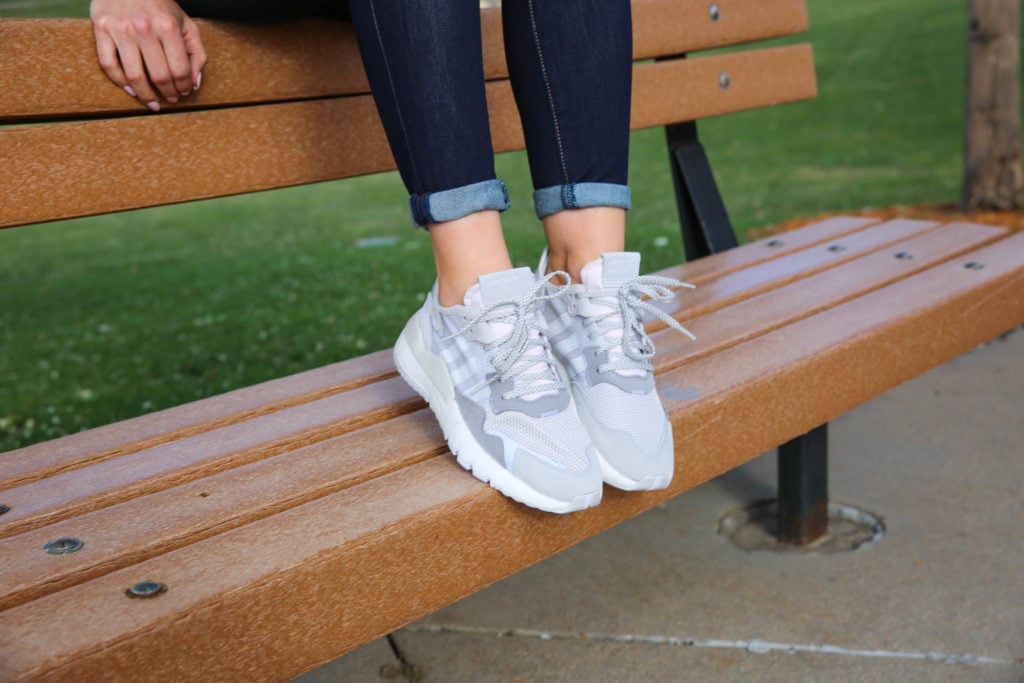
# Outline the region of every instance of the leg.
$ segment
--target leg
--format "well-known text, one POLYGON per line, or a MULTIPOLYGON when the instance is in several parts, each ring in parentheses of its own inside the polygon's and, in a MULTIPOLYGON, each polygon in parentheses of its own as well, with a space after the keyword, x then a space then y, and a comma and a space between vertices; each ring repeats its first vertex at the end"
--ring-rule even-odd
POLYGON ((506 50, 512 83, 522 118, 533 180, 537 213, 542 218, 549 243, 549 269, 566 271, 577 280, 581 266, 606 252, 623 250, 626 210, 629 206, 627 179, 632 53, 630 2, 626 0, 593 0, 570 3, 548 0, 504 0, 503 11, 506 50))
POLYGON ((576 284, 564 298, 552 298, 545 314, 555 356, 565 369, 578 411, 596 450, 605 482, 623 490, 649 490, 667 487, 675 471, 674 440, 671 426, 654 386, 653 346, 643 327, 644 314, 654 314, 681 331, 680 325, 644 299, 666 300, 674 280, 639 276, 640 254, 624 253, 625 210, 629 208, 627 177, 632 58, 629 0, 591 0, 569 4, 551 0, 504 0, 506 43, 510 72, 523 122, 535 187, 535 202, 549 241, 547 270, 566 270, 576 284))
POLYGON ((367 74, 399 171, 410 194, 410 206, 414 224, 429 228, 436 260, 441 304, 448 306, 461 302, 464 294, 480 275, 512 267, 502 235, 498 212, 509 206, 504 186, 495 175, 483 75, 479 6, 474 0, 431 1, 353 0, 351 10, 367 74))
POLYGON ((608 252, 620 252, 624 250, 625 230, 625 209, 609 206, 594 206, 584 208, 559 211, 545 216, 542 220, 548 244, 548 259, 547 272, 560 271, 567 272, 575 283, 580 281, 580 272, 583 266, 608 252))
POLYGON ((504 239, 498 211, 485 210, 475 212, 458 219, 430 224, 429 229, 438 275, 438 296, 441 306, 451 306, 461 303, 467 290, 476 283, 480 275, 506 270, 513 267, 504 239))
POLYGON ((603 491, 600 471, 585 432, 573 410, 568 390, 554 368, 538 312, 545 300, 543 288, 528 268, 512 269, 501 231, 498 211, 508 207, 504 186, 495 176, 483 76, 478 0, 353 0, 352 14, 371 87, 401 175, 409 191, 413 222, 429 229, 438 271, 438 282, 395 343, 394 360, 401 375, 429 403, 459 464, 512 499, 552 512, 569 512, 597 504, 603 491))

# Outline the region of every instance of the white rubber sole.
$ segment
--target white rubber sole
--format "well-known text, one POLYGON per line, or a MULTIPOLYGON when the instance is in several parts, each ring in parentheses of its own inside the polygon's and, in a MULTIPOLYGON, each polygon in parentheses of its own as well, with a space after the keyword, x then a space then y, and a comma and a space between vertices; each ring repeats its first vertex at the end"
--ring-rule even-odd
POLYGON ((652 475, 639 480, 629 478, 618 471, 595 449, 600 464, 603 480, 609 485, 622 490, 631 491, 648 491, 659 490, 667 488, 672 478, 672 474, 660 475, 652 475))
POLYGON ((556 499, 534 489, 503 467, 479 445, 465 422, 454 398, 448 399, 419 359, 426 353, 444 363, 426 348, 415 316, 407 325, 394 345, 394 362, 401 376, 429 405, 436 417, 449 447, 460 465, 474 476, 510 498, 525 505, 548 512, 563 514, 596 506, 601 500, 602 490, 578 496, 568 501, 556 499))

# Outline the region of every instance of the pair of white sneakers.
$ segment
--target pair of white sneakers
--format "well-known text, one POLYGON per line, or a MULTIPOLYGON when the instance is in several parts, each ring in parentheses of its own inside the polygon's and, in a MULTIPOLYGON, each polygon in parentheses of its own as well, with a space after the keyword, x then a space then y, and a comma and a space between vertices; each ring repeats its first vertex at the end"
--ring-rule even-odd
POLYGON ((624 490, 653 490, 667 487, 674 472, 674 445, 671 425, 655 388, 652 363, 654 348, 644 328, 643 315, 647 311, 692 338, 677 322, 648 301, 672 299, 672 287, 691 287, 670 278, 639 275, 640 255, 634 252, 607 253, 583 267, 580 282, 557 286, 553 280, 570 281, 567 273, 546 274, 546 254, 536 274, 523 267, 482 276, 465 294, 463 305, 444 307, 438 303, 436 283, 421 309, 411 318, 394 346, 394 359, 401 376, 429 403, 459 464, 502 493, 530 507, 563 514, 599 504, 604 482, 624 490))

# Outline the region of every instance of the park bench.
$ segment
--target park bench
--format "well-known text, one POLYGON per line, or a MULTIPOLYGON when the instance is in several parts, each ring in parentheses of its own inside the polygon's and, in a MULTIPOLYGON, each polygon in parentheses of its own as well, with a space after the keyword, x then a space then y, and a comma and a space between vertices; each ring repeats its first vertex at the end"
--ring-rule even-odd
MULTIPOLYGON (((677 470, 669 490, 642 494, 607 489, 600 507, 571 515, 548 515, 515 504, 466 474, 450 456, 431 413, 396 373, 387 350, 0 455, 0 680, 283 680, 320 665, 788 442, 797 462, 810 455, 823 424, 874 397, 1024 322, 1024 235, 977 224, 839 217, 737 247, 693 122, 708 116, 808 98, 817 94, 810 46, 751 47, 746 44, 807 29, 803 0, 635 0, 635 88, 632 127, 666 126, 687 248, 692 259, 665 272, 699 287, 667 309, 699 337, 695 345, 651 322, 660 388, 677 437, 677 470), (743 48, 695 57, 697 51, 733 45, 743 48)), ((0 228, 362 175, 394 168, 347 24, 313 20, 280 26, 201 24, 211 59, 202 91, 154 116, 108 83, 94 62, 91 28, 85 20, 0 20, 0 124, 0 162, 3 187, 0 228), (181 138, 204 165, 176 161, 181 138)), ((502 152, 524 145, 502 57, 499 15, 484 10, 485 54, 495 147, 502 152)), ((798 487, 824 476, 820 467, 797 477, 798 487)))

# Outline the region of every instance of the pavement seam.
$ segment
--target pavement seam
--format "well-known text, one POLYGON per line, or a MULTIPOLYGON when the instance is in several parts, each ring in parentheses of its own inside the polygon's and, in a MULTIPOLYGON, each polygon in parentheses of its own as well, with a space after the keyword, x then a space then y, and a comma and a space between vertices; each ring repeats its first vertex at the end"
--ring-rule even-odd
POLYGON ((849 656, 884 659, 904 659, 954 664, 978 664, 1011 665, 1024 663, 1024 657, 1001 658, 961 653, 898 651, 849 648, 828 644, 819 645, 782 643, 759 640, 740 640, 698 639, 656 635, 610 634, 529 629, 498 629, 461 625, 416 624, 405 627, 405 631, 416 632, 485 635, 499 637, 523 637, 544 640, 590 640, 606 642, 637 643, 719 649, 745 650, 754 654, 765 654, 777 651, 788 654, 805 653, 849 656))

